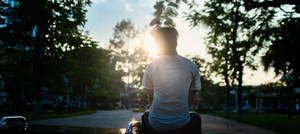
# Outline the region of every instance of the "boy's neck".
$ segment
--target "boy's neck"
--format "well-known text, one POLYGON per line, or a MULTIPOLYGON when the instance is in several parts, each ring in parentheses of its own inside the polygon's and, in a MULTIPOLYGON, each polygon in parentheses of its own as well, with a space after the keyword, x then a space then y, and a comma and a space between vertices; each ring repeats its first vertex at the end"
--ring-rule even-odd
POLYGON ((158 54, 160 56, 174 56, 178 55, 177 50, 176 52, 176 48, 175 50, 163 51, 158 54))

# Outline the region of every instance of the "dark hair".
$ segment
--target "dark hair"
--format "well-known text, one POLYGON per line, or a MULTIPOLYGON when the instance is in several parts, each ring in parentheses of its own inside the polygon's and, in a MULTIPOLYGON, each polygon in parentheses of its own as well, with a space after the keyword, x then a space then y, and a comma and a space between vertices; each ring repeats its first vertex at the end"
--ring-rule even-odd
POLYGON ((169 49, 173 49, 175 48, 176 50, 177 45, 178 33, 176 29, 172 27, 156 27, 151 31, 151 35, 155 38, 154 39, 159 41, 161 43, 159 43, 162 48, 169 49))
POLYGON ((173 40, 177 40, 178 38, 178 33, 176 29, 172 27, 156 27, 151 31, 151 35, 155 38, 164 38, 173 40))

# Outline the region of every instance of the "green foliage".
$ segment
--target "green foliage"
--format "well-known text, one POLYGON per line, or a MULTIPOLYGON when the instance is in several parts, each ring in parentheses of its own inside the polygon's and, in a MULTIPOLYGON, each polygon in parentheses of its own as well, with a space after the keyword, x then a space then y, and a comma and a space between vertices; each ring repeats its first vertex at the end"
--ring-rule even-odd
POLYGON ((211 80, 212 75, 213 75, 211 70, 210 67, 211 66, 209 62, 205 61, 205 59, 201 58, 198 56, 194 56, 189 58, 192 61, 196 64, 200 74, 201 79, 201 83, 202 89, 200 93, 199 91, 199 95, 200 101, 199 99, 199 104, 214 108, 214 110, 218 109, 219 110, 223 108, 219 107, 224 103, 226 93, 225 92, 225 87, 219 86, 219 84, 218 83, 214 83, 212 79, 211 80))
POLYGON ((242 3, 229 1, 221 1, 215 0, 213 1, 209 1, 205 3, 205 7, 201 12, 195 8, 192 9, 187 16, 187 19, 193 27, 199 26, 200 24, 204 24, 210 28, 207 38, 207 45, 208 53, 212 55, 213 63, 211 69, 221 75, 225 75, 223 74, 226 73, 230 76, 232 76, 232 80, 237 78, 237 68, 238 64, 242 64, 238 66, 246 65, 253 69, 256 69, 256 65, 254 63, 254 57, 259 51, 262 47, 262 44, 266 42, 269 38, 269 36, 265 36, 266 33, 260 29, 266 29, 271 27, 271 22, 275 12, 273 11, 268 11, 263 10, 259 11, 255 11, 255 15, 245 11, 242 3))
POLYGON ((129 67, 128 63, 130 59, 130 49, 133 44, 131 44, 133 40, 134 40, 138 33, 138 32, 135 28, 133 23, 129 20, 122 20, 121 22, 117 23, 115 27, 114 26, 114 31, 112 39, 110 39, 109 49, 112 50, 112 63, 116 65, 116 69, 121 71, 123 72, 127 71, 128 74, 128 67, 129 67))
POLYGON ((172 19, 172 18, 177 16, 178 14, 177 10, 179 6, 180 1, 178 0, 174 1, 170 0, 159 0, 158 2, 157 0, 154 6, 155 11, 153 15, 154 15, 154 19, 150 22, 150 26, 160 26, 175 27, 176 25, 172 19))
POLYGON ((186 18, 190 23, 193 28, 203 24, 209 28, 206 43, 208 52, 212 57, 211 69, 217 74, 223 76, 227 89, 227 94, 229 94, 229 88, 237 84, 238 96, 238 114, 239 120, 241 119, 242 95, 243 77, 245 65, 252 69, 256 69, 256 65, 254 61, 254 58, 262 48, 270 39, 269 33, 266 37, 266 29, 268 30, 273 26, 272 21, 275 16, 276 11, 262 9, 258 10, 246 11, 245 8, 244 2, 240 0, 212 0, 205 2, 203 10, 198 10, 197 7, 190 7, 190 11, 187 15, 186 18))
POLYGON ((14 1, 14 6, 1 3, 1 18, 6 18, 7 21, 3 27, 0 27, 1 41, 0 45, 1 51, 0 50, 1 59, 1 70, 0 75, 4 76, 4 78, 8 86, 11 86, 10 90, 19 90, 26 87, 32 89, 33 95, 35 100, 39 101, 41 97, 41 87, 48 87, 56 82, 56 79, 61 79, 61 75, 62 71, 61 67, 62 59, 64 55, 64 50, 77 48, 92 45, 84 34, 81 29, 84 25, 86 21, 85 16, 87 11, 85 6, 89 6, 92 3, 88 0, 87 1, 75 0, 62 1, 56 0, 55 1, 49 0, 40 0, 36 1, 14 1), (21 87, 16 87, 16 82, 21 87), (23 79, 21 80, 15 80, 17 79, 23 79))
POLYGON ((113 64, 116 64, 116 69, 123 73, 122 76, 130 77, 131 81, 127 80, 129 81, 125 82, 138 88, 141 87, 141 83, 143 75, 143 73, 145 69, 150 56, 148 52, 147 53, 143 47, 144 31, 135 28, 133 23, 129 20, 122 20, 121 22, 117 23, 114 29, 114 33, 109 45, 110 50, 112 50, 112 58, 113 64), (133 44, 133 42, 138 40, 138 38, 142 38, 141 39, 139 44, 133 44))
POLYGON ((131 40, 136 37, 137 33, 137 31, 136 31, 133 23, 129 20, 122 20, 115 25, 114 30, 113 38, 111 39, 110 40, 110 46, 108 46, 112 49, 125 49, 129 47, 125 45, 130 45, 128 41, 131 40))
POLYGON ((134 107, 132 110, 134 112, 143 113, 148 109, 141 107, 134 107))
POLYGON ((140 88, 142 84, 142 80, 144 73, 145 70, 150 59, 150 55, 143 47, 141 43, 140 45, 135 47, 134 50, 134 51, 130 56, 130 62, 131 62, 133 66, 132 67, 132 75, 133 79, 132 84, 139 88, 140 88))
POLYGON ((71 86, 75 95, 81 96, 86 99, 87 95, 101 97, 111 100, 118 99, 119 95, 119 89, 122 88, 123 83, 122 82, 120 73, 114 70, 114 65, 110 63, 110 55, 109 51, 100 48, 92 47, 83 47, 75 50, 67 51, 64 62, 66 66, 66 74, 68 85, 71 86))
POLYGON ((15 104, 18 101, 24 101, 20 95, 24 92, 25 96, 32 101, 40 101, 41 97, 42 88, 46 88, 55 95, 64 95, 68 92, 74 92, 71 97, 81 96, 83 99, 87 99, 87 96, 95 96, 104 98, 110 100, 116 100, 119 96, 119 89, 123 84, 121 80, 121 72, 115 71, 115 64, 113 64, 111 57, 111 52, 100 48, 95 47, 99 44, 83 33, 83 28, 86 22, 87 6, 90 6, 91 0, 37 0, 35 1, 13 1, 15 6, 11 6, 10 4, 3 1, 0 2, 0 72, 1 80, 5 80, 5 89, 9 96, 9 100, 15 104), (4 22, 5 18, 8 21, 4 22))
POLYGON ((272 45, 269 48, 265 55, 262 57, 262 61, 265 68, 267 71, 270 67, 274 67, 276 75, 284 75, 288 73, 298 79, 299 79, 300 75, 300 65, 298 61, 298 48, 298 42, 297 42, 300 36, 299 37, 298 32, 300 29, 300 18, 295 17, 297 18, 285 18, 281 20, 280 25, 276 28, 277 31, 275 36, 275 40, 272 41, 272 45))
POLYGON ((195 56, 188 58, 195 63, 199 71, 201 79, 201 82, 203 90, 210 89, 214 84, 215 86, 215 84, 211 78, 212 76, 212 72, 209 67, 210 67, 210 63, 208 62, 204 59, 198 56, 195 56))

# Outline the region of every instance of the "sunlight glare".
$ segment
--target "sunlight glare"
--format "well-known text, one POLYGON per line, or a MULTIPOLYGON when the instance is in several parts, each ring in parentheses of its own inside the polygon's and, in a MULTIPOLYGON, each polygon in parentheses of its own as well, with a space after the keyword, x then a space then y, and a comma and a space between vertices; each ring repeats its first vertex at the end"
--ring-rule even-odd
POLYGON ((134 118, 132 118, 130 122, 135 122, 138 121, 134 118))
POLYGON ((145 50, 149 53, 151 53, 149 54, 153 57, 156 57, 157 53, 157 48, 155 44, 155 42, 153 38, 150 34, 147 34, 144 41, 144 46, 143 46, 145 50))
POLYGON ((121 134, 125 134, 126 130, 125 128, 122 128, 119 130, 121 134))

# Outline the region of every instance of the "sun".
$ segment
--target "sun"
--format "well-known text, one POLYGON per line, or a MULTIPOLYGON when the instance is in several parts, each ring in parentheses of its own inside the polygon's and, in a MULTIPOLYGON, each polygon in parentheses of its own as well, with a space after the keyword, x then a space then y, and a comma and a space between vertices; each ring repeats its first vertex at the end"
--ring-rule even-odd
POLYGON ((147 34, 144 40, 144 42, 143 46, 145 50, 149 53, 151 57, 156 57, 157 55, 157 48, 155 44, 155 42, 153 38, 150 34, 147 34))

